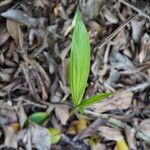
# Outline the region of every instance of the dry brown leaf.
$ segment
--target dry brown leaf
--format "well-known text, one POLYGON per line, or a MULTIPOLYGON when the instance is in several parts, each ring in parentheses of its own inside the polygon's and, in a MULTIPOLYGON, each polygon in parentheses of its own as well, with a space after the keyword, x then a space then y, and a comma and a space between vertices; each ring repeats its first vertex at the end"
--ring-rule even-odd
POLYGON ((100 113, 116 109, 124 110, 130 108, 131 106, 133 95, 134 94, 129 92, 125 94, 120 96, 121 97, 116 97, 118 98, 114 101, 111 101, 111 99, 106 101, 101 102, 93 105, 94 106, 89 107, 91 108, 95 111, 94 112, 100 113))
POLYGON ((20 129, 20 125, 17 121, 16 123, 11 123, 10 125, 14 130, 15 133, 18 133, 20 129))
POLYGON ((14 40, 15 40, 16 44, 19 44, 20 47, 24 46, 23 45, 24 36, 20 28, 20 26, 21 24, 17 22, 7 19, 7 28, 9 33, 14 40))
POLYGON ((16 114, 15 111, 8 109, 4 108, 0 108, 0 125, 9 124, 10 123, 17 122, 18 119, 16 114))
POLYGON ((138 127, 138 130, 141 132, 150 139, 150 119, 146 119, 142 121, 138 127))
MULTIPOLYGON (((27 116, 23 107, 22 106, 18 109, 17 113, 18 111, 17 115, 18 113, 18 118, 21 128, 23 127, 26 120, 27 120, 27 116)), ((20 97, 17 99, 21 101, 22 98, 20 97)))
POLYGON ((37 125, 35 124, 31 124, 29 128, 27 129, 21 130, 17 137, 18 140, 22 140, 26 149, 28 150, 32 150, 32 146, 36 147, 39 150, 50 150, 51 145, 50 140, 51 137, 48 129, 45 128, 37 125))
POLYGON ((89 28, 90 42, 94 44, 96 44, 98 39, 101 34, 103 30, 103 27, 95 21, 90 21, 89 24, 89 28))
POLYGON ((79 120, 77 120, 77 121, 73 123, 74 124, 70 126, 68 130, 68 133, 71 134, 77 134, 81 133, 81 130, 82 132, 85 128, 86 129, 88 121, 89 120, 87 120, 83 118, 79 118, 79 120))
POLYGON ((108 85, 113 86, 117 83, 121 75, 120 75, 119 71, 112 67, 110 71, 110 73, 109 77, 106 82, 108 85))
POLYGON ((0 46, 6 42, 10 35, 9 34, 6 28, 1 29, 0 27, 0 46))
POLYGON ((48 129, 42 127, 37 125, 33 125, 30 129, 31 134, 32 138, 31 137, 32 141, 32 144, 35 145, 36 148, 40 150, 50 150, 51 143, 50 142, 50 134, 48 129))
POLYGON ((66 125, 67 122, 69 118, 69 108, 64 106, 56 106, 55 108, 55 112, 56 116, 60 121, 62 125, 66 125))
POLYGON ((71 32, 74 26, 73 22, 74 24, 74 19, 71 23, 71 20, 67 20, 65 23, 64 28, 63 26, 62 33, 63 33, 65 37, 71 32))
POLYGON ((33 0, 34 7, 35 6, 39 8, 40 7, 44 9, 45 6, 48 5, 49 5, 49 1, 47 0, 33 0))
POLYGON ((116 50, 115 49, 111 51, 109 57, 110 64, 115 68, 119 70, 121 69, 126 70, 130 70, 134 69, 133 62, 126 56, 122 54, 116 50))
POLYGON ((82 139, 89 136, 90 135, 95 134, 96 133, 98 128, 101 126, 106 125, 107 120, 106 122, 106 120, 99 117, 99 118, 94 121, 94 122, 89 125, 91 126, 89 126, 75 137, 75 139, 82 139))
POLYGON ((80 0, 79 3, 81 4, 79 4, 82 11, 84 15, 91 19, 92 19, 96 18, 99 14, 100 9, 111 0, 91 0, 93 1, 89 0, 89 1, 80 0))
POLYGON ((135 136, 136 130, 133 128, 127 128, 126 131, 126 135, 129 147, 129 148, 133 150, 137 150, 137 148, 135 136))
POLYGON ((54 12, 55 16, 59 16, 66 20, 68 19, 68 17, 61 3, 59 3, 59 5, 58 3, 54 9, 54 12))
POLYGON ((114 128, 106 126, 100 126, 98 129, 98 130, 100 133, 100 135, 104 137, 108 140, 115 140, 116 141, 123 138, 121 133, 119 129, 118 128, 114 128))
POLYGON ((15 130, 14 126, 4 126, 3 129, 4 129, 5 137, 5 141, 4 142, 5 146, 11 147, 15 149, 17 149, 17 145, 16 132, 16 128, 15 130))
POLYGON ((118 19, 115 14, 113 14, 110 10, 106 9, 104 9, 104 14, 105 18, 109 21, 109 23, 113 24, 117 24, 118 23, 118 19))
POLYGON ((141 37, 142 32, 144 24, 145 24, 145 19, 141 17, 138 17, 136 18, 131 21, 132 33, 132 37, 135 42, 138 43, 141 37))
POLYGON ((68 73, 69 63, 69 59, 64 59, 62 62, 62 72, 61 76, 63 76, 61 78, 64 85, 67 85, 68 73))
POLYGON ((5 73, 1 70, 0 75, 0 77, 1 81, 10 82, 11 78, 11 74, 5 73))
POLYGON ((150 37, 146 32, 141 39, 141 50, 139 56, 139 62, 142 63, 144 63, 142 62, 146 59, 144 58, 147 58, 149 57, 150 59, 150 51, 149 53, 150 47, 150 37))
POLYGON ((9 10, 8 10, 5 12, 1 14, 1 16, 14 21, 17 22, 21 23, 28 26, 34 26, 34 27, 38 25, 39 22, 37 22, 39 21, 33 18, 30 18, 28 15, 23 12, 24 11, 11 9, 9 10))

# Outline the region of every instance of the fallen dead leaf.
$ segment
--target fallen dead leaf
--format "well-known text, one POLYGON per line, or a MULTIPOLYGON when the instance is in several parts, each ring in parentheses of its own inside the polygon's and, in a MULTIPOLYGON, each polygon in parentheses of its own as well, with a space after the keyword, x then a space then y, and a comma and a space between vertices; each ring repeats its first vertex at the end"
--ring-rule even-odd
MULTIPOLYGON (((27 119, 27 114, 26 114, 24 109, 21 105, 20 109, 19 107, 17 113, 18 111, 17 115, 18 113, 18 117, 21 128, 24 126, 25 122, 27 119)), ((21 101, 21 96, 20 99, 21 101)), ((22 98, 23 98, 23 97, 22 96, 22 98)))
POLYGON ((1 16, 14 21, 24 24, 28 26, 34 26, 34 27, 38 25, 39 22, 34 18, 30 18, 27 14, 20 10, 19 10, 12 9, 8 10, 5 12, 1 14, 1 16))
POLYGON ((146 58, 150 57, 150 51, 149 53, 150 45, 150 36, 149 35, 145 33, 142 37, 141 40, 141 48, 139 56, 139 62, 142 63, 143 63, 143 62, 146 58))
POLYGON ((82 132, 80 131, 84 131, 82 130, 86 129, 88 121, 87 120, 83 118, 79 118, 79 120, 77 120, 77 121, 73 123, 73 126, 72 124, 68 130, 68 133, 71 134, 78 134, 82 132))
POLYGON ((146 119, 144 120, 139 124, 138 129, 139 131, 143 133, 143 135, 144 135, 150 139, 150 119, 146 119))
POLYGON ((0 46, 4 43, 6 42, 10 35, 9 34, 6 28, 1 29, 0 27, 0 46))
POLYGON ((0 125, 8 124, 12 123, 17 122, 18 119, 16 114, 15 111, 5 108, 0 108, 0 125))
POLYGON ((95 0, 89 1, 91 0, 84 2, 86 1, 82 0, 80 2, 80 7, 84 15, 91 19, 92 19, 96 18, 99 14, 100 9, 111 0, 95 0))
POLYGON ((60 121, 62 125, 66 125, 67 122, 69 118, 69 108, 64 106, 56 106, 55 108, 55 112, 56 116, 60 121))
POLYGON ((27 150, 32 150, 32 146, 36 147, 39 150, 50 150, 51 144, 50 139, 51 141, 51 137, 48 129, 45 128, 37 125, 36 124, 32 124, 28 129, 23 129, 25 130, 20 131, 17 137, 18 140, 22 140, 25 145, 24 145, 27 150))
POLYGON ((103 101, 99 103, 95 104, 94 105, 89 108, 91 108, 95 111, 94 112, 100 113, 116 109, 123 110, 130 108, 131 106, 133 95, 134 94, 129 92, 125 94, 120 96, 121 97, 116 97, 118 98, 114 101, 110 101, 112 100, 110 99, 106 101, 103 101))
POLYGON ((20 28, 20 26, 21 24, 17 22, 7 19, 7 28, 9 33, 15 41, 17 45, 18 43, 21 48, 23 45, 24 36, 20 28))
POLYGON ((131 21, 132 33, 132 37, 136 43, 138 43, 140 39, 142 32, 143 27, 145 23, 145 19, 142 17, 137 17, 131 21))
POLYGON ((12 148, 17 149, 17 145, 16 134, 16 127, 15 126, 17 125, 13 126, 15 125, 11 126, 6 125, 8 126, 3 126, 4 131, 5 135, 5 141, 4 142, 5 146, 12 147, 12 148))
POLYGON ((98 129, 98 130, 100 133, 100 135, 104 137, 108 140, 112 140, 116 141, 123 138, 123 137, 119 129, 118 128, 114 128, 106 126, 100 126, 98 129))
POLYGON ((109 21, 109 23, 113 24, 117 24, 118 22, 118 17, 117 19, 116 15, 113 14, 110 10, 106 9, 104 9, 104 14, 105 18, 109 21))

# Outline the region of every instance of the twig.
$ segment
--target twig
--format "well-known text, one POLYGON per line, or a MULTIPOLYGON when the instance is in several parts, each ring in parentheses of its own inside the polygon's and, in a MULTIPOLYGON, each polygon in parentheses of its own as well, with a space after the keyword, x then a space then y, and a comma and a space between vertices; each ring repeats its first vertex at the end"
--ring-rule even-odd
POLYGON ((85 108, 84 113, 88 115, 88 116, 91 115, 95 117, 97 117, 97 118, 91 125, 76 136, 75 136, 74 140, 77 141, 78 139, 82 139, 90 135, 91 134, 96 132, 98 127, 103 125, 110 124, 113 126, 116 126, 122 129, 129 128, 131 127, 129 126, 125 123, 123 123, 123 122, 119 120, 114 118, 107 114, 102 114, 88 110, 87 111, 85 108))
MULTIPOLYGON (((85 110, 85 113, 88 114, 95 116, 93 117, 98 117, 97 120, 94 121, 93 124, 96 124, 98 120, 99 122, 100 118, 105 119, 107 119, 108 123, 109 123, 118 127, 122 129, 126 129, 124 128, 128 129, 132 128, 131 127, 125 123, 124 123, 121 121, 110 116, 111 115, 97 113, 89 110, 85 110)), ((148 137, 141 132, 139 130, 136 135, 137 138, 139 138, 143 140, 148 144, 150 144, 150 141, 148 137)), ((82 136, 83 132, 86 132, 84 131, 83 130, 82 134, 80 134, 75 137, 77 139, 75 140, 80 139, 85 138, 83 137, 82 136)))
POLYGON ((146 82, 139 84, 136 86, 134 86, 124 91, 125 92, 136 92, 144 89, 148 87, 149 85, 150 87, 150 82, 146 82))
POLYGON ((129 24, 129 20, 130 21, 137 15, 133 14, 129 17, 129 18, 122 23, 115 31, 106 38, 105 39, 99 46, 94 49, 98 49, 96 48, 101 49, 104 45, 118 34, 118 32, 122 30, 122 28, 124 28, 127 24, 128 22, 129 24))
POLYGON ((116 125, 118 127, 123 129, 127 127, 127 125, 121 121, 112 117, 109 116, 111 115, 97 113, 89 110, 84 110, 84 113, 89 114, 90 114, 96 117, 100 117, 104 119, 108 119, 106 120, 111 124, 116 125))
POLYGON ((141 15, 150 20, 150 16, 149 16, 144 12, 139 9, 133 5, 129 3, 124 0, 118 0, 119 2, 134 10, 140 14, 141 15))

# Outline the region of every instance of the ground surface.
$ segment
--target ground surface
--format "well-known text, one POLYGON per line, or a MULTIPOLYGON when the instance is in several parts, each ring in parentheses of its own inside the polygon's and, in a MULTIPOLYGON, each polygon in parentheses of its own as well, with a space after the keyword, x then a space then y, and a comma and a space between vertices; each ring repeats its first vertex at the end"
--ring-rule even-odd
POLYGON ((115 0, 117 1, 97 0, 21 0, 2 0, 0 3, 0 97, 0 149, 33 149, 46 150, 50 149, 57 150, 129 150, 146 150, 150 149, 150 111, 149 107, 150 99, 150 0, 115 0), (88 98, 102 92, 110 92, 115 95, 85 109, 83 115, 76 111, 72 116, 70 113, 73 109, 68 80, 68 68, 71 40, 73 28, 72 22, 77 8, 79 8, 83 19, 90 36, 91 54, 91 68, 87 87, 84 98, 88 98), (51 129, 55 130, 55 134, 49 131, 51 129), (51 144, 52 138, 55 144, 51 144))

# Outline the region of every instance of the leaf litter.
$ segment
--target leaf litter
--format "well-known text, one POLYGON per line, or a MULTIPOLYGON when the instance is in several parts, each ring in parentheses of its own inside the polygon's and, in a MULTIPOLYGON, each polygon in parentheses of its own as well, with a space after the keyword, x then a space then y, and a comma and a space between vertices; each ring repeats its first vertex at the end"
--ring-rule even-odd
POLYGON ((30 150, 35 148, 41 150, 55 149, 74 150, 80 149, 85 150, 109 149, 114 150, 138 149, 145 150, 150 149, 150 123, 149 119, 150 115, 149 109, 150 93, 150 38, 149 34, 150 26, 150 14, 149 10, 150 6, 149 0, 144 1, 131 0, 133 1, 123 0, 114 1, 92 0, 94 1, 87 0, 73 1, 61 0, 54 1, 44 0, 22 1, 4 0, 0 2, 0 87, 0 148, 10 149, 9 148, 30 150), (74 28, 74 16, 77 9, 79 9, 83 20, 89 34, 91 50, 91 63, 90 72, 83 99, 87 99, 100 93, 113 93, 113 96, 85 108, 82 112, 74 111, 68 78, 69 66, 69 59, 71 44, 72 32, 74 28), (38 119, 42 119, 42 123, 38 124, 40 120, 38 119), (30 119, 27 126, 25 123, 30 119), (56 141, 51 142, 53 137, 56 141), (35 118, 30 120, 31 116, 35 118), (53 130, 50 134, 50 129, 53 130))

